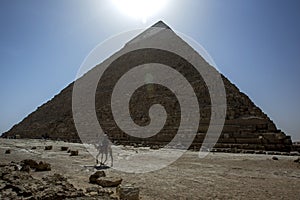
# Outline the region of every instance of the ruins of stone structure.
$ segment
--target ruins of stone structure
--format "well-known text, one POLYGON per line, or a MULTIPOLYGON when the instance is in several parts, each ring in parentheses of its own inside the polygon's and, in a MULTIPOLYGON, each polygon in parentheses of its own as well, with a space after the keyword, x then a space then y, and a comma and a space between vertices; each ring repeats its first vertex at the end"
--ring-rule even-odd
MULTIPOLYGON (((172 117, 168 117, 164 128, 156 135, 152 137, 144 139, 132 137, 123 132, 116 124, 111 113, 109 101, 111 97, 111 92, 115 83, 120 77, 127 70, 126 65, 132 58, 128 58, 128 62, 122 62, 105 72, 108 78, 101 80, 97 88, 96 95, 96 112, 100 125, 109 136, 114 143, 130 145, 137 144, 148 146, 164 146, 173 138, 176 133, 180 119, 180 108, 178 102, 171 91, 166 88, 155 85, 146 85, 138 89, 134 94, 130 102, 130 106, 131 116, 136 124, 141 126, 149 124, 149 119, 148 112, 151 105, 159 103, 164 106, 167 112, 172 117)), ((277 129, 275 125, 265 113, 252 102, 246 94, 240 92, 238 88, 222 75, 222 78, 225 86, 227 103, 226 121, 221 135, 215 148, 244 149, 276 151, 291 151, 292 143, 290 136, 285 135, 282 131, 277 129)), ((21 122, 13 127, 8 132, 4 133, 2 137, 41 138, 47 138, 55 140, 62 140, 74 142, 80 142, 74 123, 72 112, 72 89, 74 84, 73 82, 51 100, 38 108, 21 122)), ((195 73, 180 60, 163 54, 155 55, 158 56, 166 56, 163 58, 173 63, 177 70, 187 78, 194 89, 199 102, 201 119, 199 122, 199 129, 193 143, 190 148, 195 150, 200 148, 206 133, 212 113, 211 110, 210 94, 205 83, 200 75, 195 73)), ((187 44, 179 37, 166 25, 161 21, 151 27, 158 27, 167 31, 173 32, 179 44, 187 44)), ((146 51, 142 54, 134 55, 134 61, 137 62, 149 59, 150 52, 146 51)), ((84 76, 88 76, 92 74, 94 70, 102 66, 99 64, 84 76)), ((210 67, 208 63, 203 60, 203 65, 210 67)), ((144 32, 136 38, 143 38, 144 32)))
POLYGON ((38 178, 33 175, 32 169, 37 167, 38 163, 34 160, 28 159, 20 163, 16 162, 8 163, 1 163, 0 168, 0 198, 3 199, 83 199, 88 200, 99 199, 114 200, 119 198, 111 196, 113 193, 113 191, 109 189, 105 189, 101 187, 92 187, 86 188, 84 192, 82 189, 78 189, 71 184, 67 178, 60 174, 55 173, 51 175, 49 173, 41 178, 38 178), (20 165, 23 168, 19 169, 20 165))

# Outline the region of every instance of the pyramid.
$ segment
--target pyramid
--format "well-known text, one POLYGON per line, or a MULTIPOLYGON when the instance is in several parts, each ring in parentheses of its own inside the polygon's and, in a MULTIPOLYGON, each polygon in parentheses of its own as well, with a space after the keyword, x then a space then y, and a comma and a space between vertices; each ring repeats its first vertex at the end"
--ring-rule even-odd
MULTIPOLYGON (((172 113, 172 117, 168 117, 162 130, 156 135, 146 138, 139 138, 127 134, 121 129, 117 125, 111 112, 111 106, 109 102, 112 90, 116 81, 127 71, 126 67, 131 58, 129 56, 128 60, 121 62, 105 72, 107 76, 97 86, 95 97, 95 104, 96 114, 100 125, 115 144, 153 146, 161 147, 168 144, 168 142, 174 138, 180 122, 180 105, 174 96, 174 93, 166 88, 153 84, 148 84, 135 91, 129 106, 132 119, 138 126, 145 126, 149 124, 150 120, 148 112, 152 104, 159 104, 163 105, 167 113, 172 113)), ((292 144, 291 138, 278 129, 272 120, 243 93, 223 75, 221 75, 226 93, 227 108, 225 119, 225 123, 217 143, 214 147, 215 149, 256 150, 279 151, 290 151, 292 144)), ((81 142, 74 121, 72 109, 72 94, 74 85, 74 81, 52 99, 38 108, 19 123, 15 125, 8 131, 1 136, 7 138, 46 138, 56 140, 62 140, 72 142, 81 142)), ((209 125, 212 116, 210 94, 203 78, 188 67, 182 62, 162 52, 159 56, 173 64, 179 72, 188 78, 197 96, 200 110, 200 118, 197 133, 190 147, 192 149, 199 149, 204 141, 209 125)), ((151 27, 130 41, 119 51, 102 63, 96 66, 79 79, 83 80, 90 76, 94 76, 107 62, 118 57, 119 53, 138 45, 148 40, 153 41, 165 40, 163 36, 167 31, 173 39, 171 45, 177 44, 179 49, 185 47, 192 49, 189 45, 173 32, 171 28, 163 22, 159 21, 151 27)), ((138 63, 146 59, 151 60, 150 53, 146 50, 142 53, 134 55, 134 61, 138 63)), ((203 67, 213 68, 201 57, 203 67)))

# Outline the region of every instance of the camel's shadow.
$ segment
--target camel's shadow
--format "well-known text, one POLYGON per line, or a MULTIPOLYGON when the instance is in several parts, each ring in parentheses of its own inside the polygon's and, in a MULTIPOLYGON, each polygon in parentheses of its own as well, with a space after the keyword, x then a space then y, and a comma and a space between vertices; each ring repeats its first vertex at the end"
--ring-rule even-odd
POLYGON ((103 170, 111 168, 110 167, 106 165, 95 165, 94 168, 98 170, 103 170))

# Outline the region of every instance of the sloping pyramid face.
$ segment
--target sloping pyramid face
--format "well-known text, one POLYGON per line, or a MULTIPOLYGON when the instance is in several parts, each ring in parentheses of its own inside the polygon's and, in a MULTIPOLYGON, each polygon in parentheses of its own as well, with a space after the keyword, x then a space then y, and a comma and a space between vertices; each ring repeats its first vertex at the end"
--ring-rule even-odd
MULTIPOLYGON (((131 97, 129 107, 132 120, 139 126, 145 126, 150 123, 149 110, 152 105, 157 104, 163 105, 168 115, 162 130, 157 134, 148 138, 140 138, 131 136, 122 131, 117 125, 111 112, 110 100, 114 86, 120 78, 128 69, 128 65, 134 57, 134 62, 138 63, 153 57, 152 53, 145 50, 144 52, 135 55, 127 60, 120 62, 113 67, 105 71, 106 78, 102 79, 98 84, 95 96, 95 107, 98 120, 102 128, 109 136, 114 143, 132 145, 139 144, 147 146, 163 146, 169 143, 174 137, 178 129, 180 122, 180 105, 175 96, 168 88, 155 84, 145 84, 145 86, 138 88, 131 97)), ((290 137, 281 132, 262 110, 256 106, 253 102, 234 85, 222 75, 222 77, 226 92, 227 109, 224 127, 221 135, 215 147, 216 148, 289 151, 292 143, 290 137)), ((72 110, 72 93, 74 84, 73 82, 57 95, 28 116, 23 121, 16 125, 1 137, 39 138, 45 138, 75 142, 80 142, 74 122, 72 110)), ((212 115, 210 94, 203 78, 184 63, 172 56, 161 53, 157 57, 161 56, 166 60, 174 65, 176 69, 188 79, 194 90, 198 100, 200 111, 200 118, 198 132, 190 148, 195 149, 199 149, 205 137, 212 115)), ((107 61, 117 58, 120 52, 127 50, 132 46, 141 44, 151 37, 153 41, 162 40, 162 36, 165 32, 172 33, 172 41, 170 45, 178 44, 178 48, 186 47, 192 49, 166 25, 160 21, 150 28, 129 42, 118 52, 102 63, 98 65, 87 73, 81 79, 94 75, 96 71, 102 68, 107 61)), ((212 68, 203 58, 203 67, 212 68)))

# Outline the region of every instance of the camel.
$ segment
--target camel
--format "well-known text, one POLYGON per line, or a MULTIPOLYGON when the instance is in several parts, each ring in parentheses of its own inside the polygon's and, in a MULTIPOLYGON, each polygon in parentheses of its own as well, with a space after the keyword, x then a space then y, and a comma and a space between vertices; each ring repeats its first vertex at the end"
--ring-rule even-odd
POLYGON ((99 160, 98 159, 101 154, 100 165, 106 165, 106 163, 108 155, 109 154, 111 161, 111 168, 113 165, 113 159, 111 143, 108 138, 107 135, 105 135, 101 143, 102 144, 96 145, 96 149, 98 150, 98 153, 96 157, 96 163, 99 164, 99 160), (105 154, 105 158, 103 162, 103 157, 105 154))

